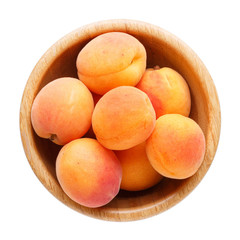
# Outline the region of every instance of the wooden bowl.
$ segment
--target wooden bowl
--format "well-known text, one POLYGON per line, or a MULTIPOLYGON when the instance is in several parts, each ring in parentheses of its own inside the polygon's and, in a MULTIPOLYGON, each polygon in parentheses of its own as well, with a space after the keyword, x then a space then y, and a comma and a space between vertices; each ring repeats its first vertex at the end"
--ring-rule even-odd
POLYGON ((68 34, 54 44, 42 57, 36 65, 31 74, 27 82, 22 99, 20 113, 20 128, 22 141, 26 156, 35 174, 46 188, 58 199, 71 208, 83 214, 100 219, 115 221, 127 221, 143 219, 160 213, 172 207, 183 199, 197 186, 208 170, 213 160, 218 144, 220 132, 220 108, 217 93, 213 82, 210 75, 202 62, 196 54, 184 43, 175 36, 160 28, 147 23, 130 20, 111 20, 99 22, 84 26, 68 34), (159 184, 152 188, 144 191, 134 192, 120 191, 117 197, 104 207, 92 209, 80 205, 71 200, 62 190, 57 180, 55 170, 55 161, 60 147, 56 145, 49 140, 43 139, 38 137, 33 130, 30 119, 31 106, 36 95, 42 87, 54 79, 65 76, 77 77, 76 63, 76 59, 79 52, 85 45, 89 41, 100 34, 111 31, 119 31, 128 33, 140 40, 145 47, 147 52, 147 63, 148 67, 152 67, 156 65, 170 67, 181 73, 188 83, 191 91, 192 105, 190 117, 194 119, 200 126, 205 134, 206 142, 206 152, 204 160, 200 168, 194 176, 184 180, 177 180, 164 178, 159 184))

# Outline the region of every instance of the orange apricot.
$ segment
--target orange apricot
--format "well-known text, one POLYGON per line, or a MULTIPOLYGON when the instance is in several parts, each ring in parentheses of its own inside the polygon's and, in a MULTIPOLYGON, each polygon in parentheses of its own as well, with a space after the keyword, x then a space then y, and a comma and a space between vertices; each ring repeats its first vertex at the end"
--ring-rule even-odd
POLYGON ((122 150, 130 148, 144 142, 151 134, 155 125, 156 117, 153 107, 148 97, 145 93, 134 87, 128 86, 122 86, 113 89, 106 93, 98 102, 95 107, 92 117, 92 127, 98 141, 107 148, 114 150, 122 150))
POLYGON ((31 111, 31 119, 32 125, 37 135, 43 138, 48 138, 58 145, 63 145, 75 139, 82 137, 89 129, 91 125, 91 121, 94 105, 91 93, 83 83, 77 79, 68 77, 64 77, 55 80, 49 83, 41 89, 34 100, 31 111))
POLYGON ((56 164, 56 168, 57 178, 64 192, 74 201, 84 206, 94 208, 105 205, 111 201, 118 193, 120 189, 120 185, 122 174, 122 170, 121 165, 114 152, 103 147, 97 140, 88 138, 82 138, 73 141, 65 145, 60 151, 57 157, 56 164))
POLYGON ((172 69, 167 67, 162 68, 158 68, 154 69, 150 68, 146 70, 136 87, 145 92, 149 97, 155 110, 157 118, 165 114, 169 114, 173 113, 177 114, 181 114, 187 117, 189 115, 191 107, 191 100, 190 91, 186 81, 179 73, 172 69))
POLYGON ((129 149, 114 152, 121 163, 122 169, 122 179, 120 188, 124 190, 131 191, 138 191, 147 189, 157 184, 163 177, 154 169, 150 163, 146 154, 146 141, 134 147, 129 149))
POLYGON ((144 72, 146 67, 146 51, 143 45, 134 37, 126 33, 120 32, 108 32, 100 35, 96 37, 87 44, 85 46, 79 53, 76 63, 79 79, 92 91, 101 95, 114 88, 120 86, 134 86, 138 83, 144 72))
POLYGON ((158 118, 153 132, 147 141, 146 150, 148 158, 154 169, 162 175, 166 177, 178 179, 182 179, 187 178, 191 176, 196 173, 203 161, 205 152, 205 138, 202 130, 198 124, 193 120, 189 118, 179 114, 167 114, 158 118))

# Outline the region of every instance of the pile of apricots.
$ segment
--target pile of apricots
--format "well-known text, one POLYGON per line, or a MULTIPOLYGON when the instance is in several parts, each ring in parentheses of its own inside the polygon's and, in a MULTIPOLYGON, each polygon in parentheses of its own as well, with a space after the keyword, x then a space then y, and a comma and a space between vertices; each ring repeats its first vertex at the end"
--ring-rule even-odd
POLYGON ((205 137, 199 125, 189 117, 191 106, 191 97, 188 85, 184 78, 172 68, 154 66, 146 68, 147 56, 146 50, 142 43, 132 35, 120 32, 108 32, 95 37, 82 48, 76 59, 76 68, 79 78, 65 77, 54 79, 42 88, 34 100, 31 111, 31 120, 33 128, 38 136, 49 139, 62 147, 56 159, 56 174, 60 185, 65 193, 74 201, 84 206, 93 208, 100 207, 109 203, 119 193, 120 189, 128 191, 140 191, 152 187, 161 181, 163 177, 177 179, 183 179, 194 175, 199 168, 204 158, 205 150, 205 137))

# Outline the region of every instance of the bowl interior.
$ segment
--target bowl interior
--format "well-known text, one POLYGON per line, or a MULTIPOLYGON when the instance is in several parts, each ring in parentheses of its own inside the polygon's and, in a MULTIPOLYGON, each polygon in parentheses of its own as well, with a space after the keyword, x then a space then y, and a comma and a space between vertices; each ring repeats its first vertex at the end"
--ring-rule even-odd
POLYGON ((47 51, 36 65, 27 83, 23 96, 20 114, 20 127, 23 145, 29 162, 35 173, 39 179, 50 192, 61 201, 70 207, 80 212, 90 216, 107 220, 120 221, 125 221, 141 219, 157 214, 171 207, 180 201, 192 191, 201 180, 207 171, 213 159, 217 146, 219 136, 220 120, 220 114, 219 105, 215 88, 211 78, 205 67, 193 51, 185 44, 173 35, 158 27, 141 22, 121 20, 107 21, 88 25, 78 29, 62 38, 47 51), (171 67, 179 72, 185 79, 190 87, 192 104, 190 117, 196 121, 200 126, 205 134, 207 150, 203 164, 195 175, 185 180, 176 180, 164 178, 159 184, 145 191, 133 192, 121 191, 115 199, 105 206, 100 208, 92 209, 87 208, 73 202, 62 190, 57 180, 55 170, 55 163, 56 157, 61 147, 48 140, 40 138, 33 131, 30 120, 30 114, 32 102, 36 95, 42 87, 51 81, 57 78, 67 76, 77 78, 76 59, 79 52, 85 45, 85 44, 98 35, 109 31, 119 31, 126 32, 136 37, 145 46, 147 53, 147 67, 154 67, 156 64, 162 67, 166 66, 171 67), (213 128, 216 134, 212 134, 213 128), (213 104, 215 108, 213 113, 213 104))

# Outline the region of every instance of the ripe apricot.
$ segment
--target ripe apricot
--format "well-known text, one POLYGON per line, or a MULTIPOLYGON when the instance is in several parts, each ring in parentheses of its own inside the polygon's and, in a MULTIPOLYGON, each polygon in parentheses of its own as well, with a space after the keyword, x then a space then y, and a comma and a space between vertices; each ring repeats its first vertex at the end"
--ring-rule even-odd
POLYGON ((32 125, 37 135, 43 138, 48 138, 58 145, 63 145, 75 139, 82 137, 89 129, 91 125, 91 121, 94 105, 92 96, 90 92, 84 84, 76 78, 64 77, 55 80, 49 83, 40 90, 33 102, 31 112, 31 119, 32 125))
POLYGON ((95 107, 92 117, 92 127, 98 141, 107 148, 114 150, 122 150, 130 148, 144 142, 151 134, 155 125, 156 117, 153 107, 148 97, 145 93, 134 87, 128 86, 122 86, 113 89, 106 93, 98 102, 95 107))
POLYGON ((79 78, 91 91, 101 95, 114 88, 120 86, 134 86, 138 83, 146 68, 146 51, 143 45, 134 37, 126 33, 120 32, 110 32, 108 33, 102 34, 96 37, 87 44, 85 46, 80 52, 77 58, 76 64, 79 78))
POLYGON ((154 169, 150 163, 146 154, 146 141, 134 147, 129 149, 114 152, 121 163, 122 169, 122 179, 120 188, 124 190, 133 191, 138 191, 147 189, 157 184, 163 177, 154 169))
POLYGON ((147 141, 146 150, 148 158, 154 169, 162 175, 166 177, 178 179, 182 179, 187 178, 191 176, 196 173, 202 162, 204 158, 205 150, 205 138, 203 132, 198 124, 193 120, 189 118, 179 114, 167 114, 158 118, 153 132, 147 141))
POLYGON ((56 171, 58 180, 65 193, 74 201, 84 206, 94 208, 102 206, 110 202, 119 192, 122 173, 121 165, 116 156, 112 151, 103 147, 97 140, 88 138, 82 138, 70 142, 61 149, 57 157, 56 164, 56 171))
POLYGON ((190 91, 186 81, 179 73, 172 69, 167 67, 162 68, 150 68, 145 71, 140 81, 136 87, 145 92, 149 97, 152 103, 156 113, 157 118, 165 114, 170 114, 172 113, 181 114, 187 117, 189 115, 191 107, 191 100, 190 91))

